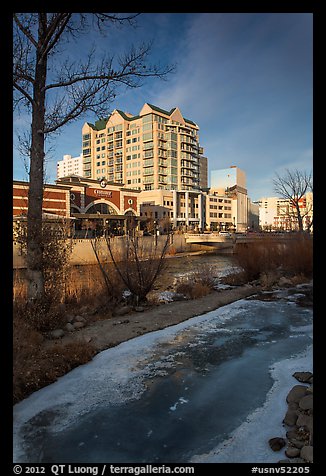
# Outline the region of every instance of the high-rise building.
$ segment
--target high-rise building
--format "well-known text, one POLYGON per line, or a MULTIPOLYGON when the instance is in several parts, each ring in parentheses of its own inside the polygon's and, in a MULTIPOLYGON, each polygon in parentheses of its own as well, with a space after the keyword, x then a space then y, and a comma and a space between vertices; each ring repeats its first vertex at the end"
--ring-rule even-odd
POLYGON ((67 154, 63 156, 63 160, 57 162, 57 179, 73 175, 83 176, 83 157, 81 153, 78 157, 73 157, 67 154))
POLYGON ((167 111, 150 104, 146 103, 138 115, 134 116, 132 114, 115 109, 108 118, 96 121, 95 124, 85 123, 82 130, 83 176, 89 178, 123 184, 127 187, 142 190, 199 190, 207 187, 207 160, 203 155, 203 148, 199 146, 198 125, 192 121, 183 117, 178 107, 167 111))
POLYGON ((211 171, 211 193, 214 192, 232 198, 232 219, 234 223, 234 227, 239 231, 243 232, 247 230, 248 224, 248 201, 246 185, 246 173, 236 166, 230 166, 230 168, 211 171))

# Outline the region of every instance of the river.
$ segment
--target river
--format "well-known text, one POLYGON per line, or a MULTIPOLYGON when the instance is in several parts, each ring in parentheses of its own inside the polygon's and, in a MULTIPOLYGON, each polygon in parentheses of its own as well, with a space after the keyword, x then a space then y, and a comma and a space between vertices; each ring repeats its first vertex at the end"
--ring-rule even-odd
MULTIPOLYGON (((90 362, 75 369, 51 385, 36 392, 14 407, 14 462, 83 463, 185 463, 190 461, 273 462, 282 458, 268 448, 268 437, 280 436, 286 401, 276 413, 270 408, 267 428, 256 430, 261 432, 260 447, 255 451, 251 441, 248 456, 229 450, 223 460, 223 443, 227 448, 229 439, 259 410, 264 409, 279 378, 273 373, 278 367, 300 370, 312 370, 311 346, 312 342, 312 310, 295 304, 296 294, 289 296, 280 293, 279 299, 275 301, 244 299, 171 327, 141 336, 100 353, 90 362), (302 366, 296 369, 296 362, 302 366)), ((296 383, 290 374, 284 381, 281 388, 282 397, 296 383)))

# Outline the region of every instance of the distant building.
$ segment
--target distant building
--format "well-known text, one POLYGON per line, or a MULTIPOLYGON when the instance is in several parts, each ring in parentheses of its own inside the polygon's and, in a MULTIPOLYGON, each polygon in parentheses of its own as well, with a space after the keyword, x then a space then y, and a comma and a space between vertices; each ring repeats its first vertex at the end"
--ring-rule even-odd
POLYGON ((57 179, 73 175, 83 176, 83 159, 82 154, 76 157, 71 157, 73 156, 67 154, 63 156, 63 160, 57 162, 57 179))
MULTIPOLYGON (((289 199, 274 197, 264 197, 259 200, 259 225, 262 230, 277 230, 294 231, 298 229, 297 215, 295 210, 289 199)), ((309 229, 313 219, 313 196, 312 192, 308 192, 300 201, 300 211, 303 218, 303 230, 309 229)))
POLYGON ((232 205, 231 212, 233 225, 236 230, 244 233, 248 227, 248 201, 246 185, 246 173, 236 166, 232 166, 226 169, 215 170, 211 171, 211 184, 210 193, 215 193, 222 196, 226 196, 232 199, 232 205))

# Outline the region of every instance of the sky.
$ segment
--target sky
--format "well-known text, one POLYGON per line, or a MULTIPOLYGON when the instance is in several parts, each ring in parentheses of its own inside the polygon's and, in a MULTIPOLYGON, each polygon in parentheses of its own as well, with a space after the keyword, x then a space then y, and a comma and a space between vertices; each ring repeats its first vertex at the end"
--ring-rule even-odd
MULTIPOLYGON (((312 57, 313 13, 143 13, 137 17, 137 27, 113 27, 103 38, 94 30, 66 46, 65 55, 75 59, 95 44, 99 55, 104 52, 119 53, 128 49, 133 44, 154 41, 149 61, 154 64, 168 65, 176 64, 175 72, 163 81, 156 78, 147 79, 140 88, 129 90, 121 89, 108 111, 108 116, 115 108, 137 115, 146 101, 167 110, 178 107, 183 115, 198 124, 200 143, 208 160, 209 186, 211 171, 236 165, 246 173, 248 196, 253 200, 276 195, 272 184, 276 173, 282 176, 287 169, 312 172, 313 150, 312 126, 313 68, 312 57)), ((51 142, 52 150, 46 161, 45 182, 53 184, 56 177, 56 164, 66 153, 77 157, 81 152, 81 130, 85 122, 95 122, 96 118, 91 112, 62 129, 51 142)), ((30 129, 30 120, 27 114, 14 112, 14 151, 13 178, 17 180, 29 180, 25 164, 16 147, 16 134, 30 129)))

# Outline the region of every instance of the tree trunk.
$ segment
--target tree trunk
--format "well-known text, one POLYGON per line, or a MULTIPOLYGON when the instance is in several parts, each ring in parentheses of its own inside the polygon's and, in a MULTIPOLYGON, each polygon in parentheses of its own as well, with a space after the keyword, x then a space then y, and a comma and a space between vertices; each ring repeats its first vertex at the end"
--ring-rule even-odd
POLYGON ((303 230, 303 220, 301 214, 300 206, 299 201, 296 204, 296 210, 297 214, 298 226, 299 232, 302 232, 303 230))
MULTIPOLYGON (((30 163, 29 191, 28 196, 27 231, 27 262, 28 296, 29 299, 35 299, 44 295, 43 257, 42 234, 42 213, 43 191, 44 159, 45 152, 44 149, 45 144, 44 131, 45 105, 45 90, 47 66, 46 55, 42 58, 38 49, 37 54, 34 86, 33 91, 32 121, 30 163)), ((39 32, 39 38, 43 33, 43 27, 41 24, 39 32)))

